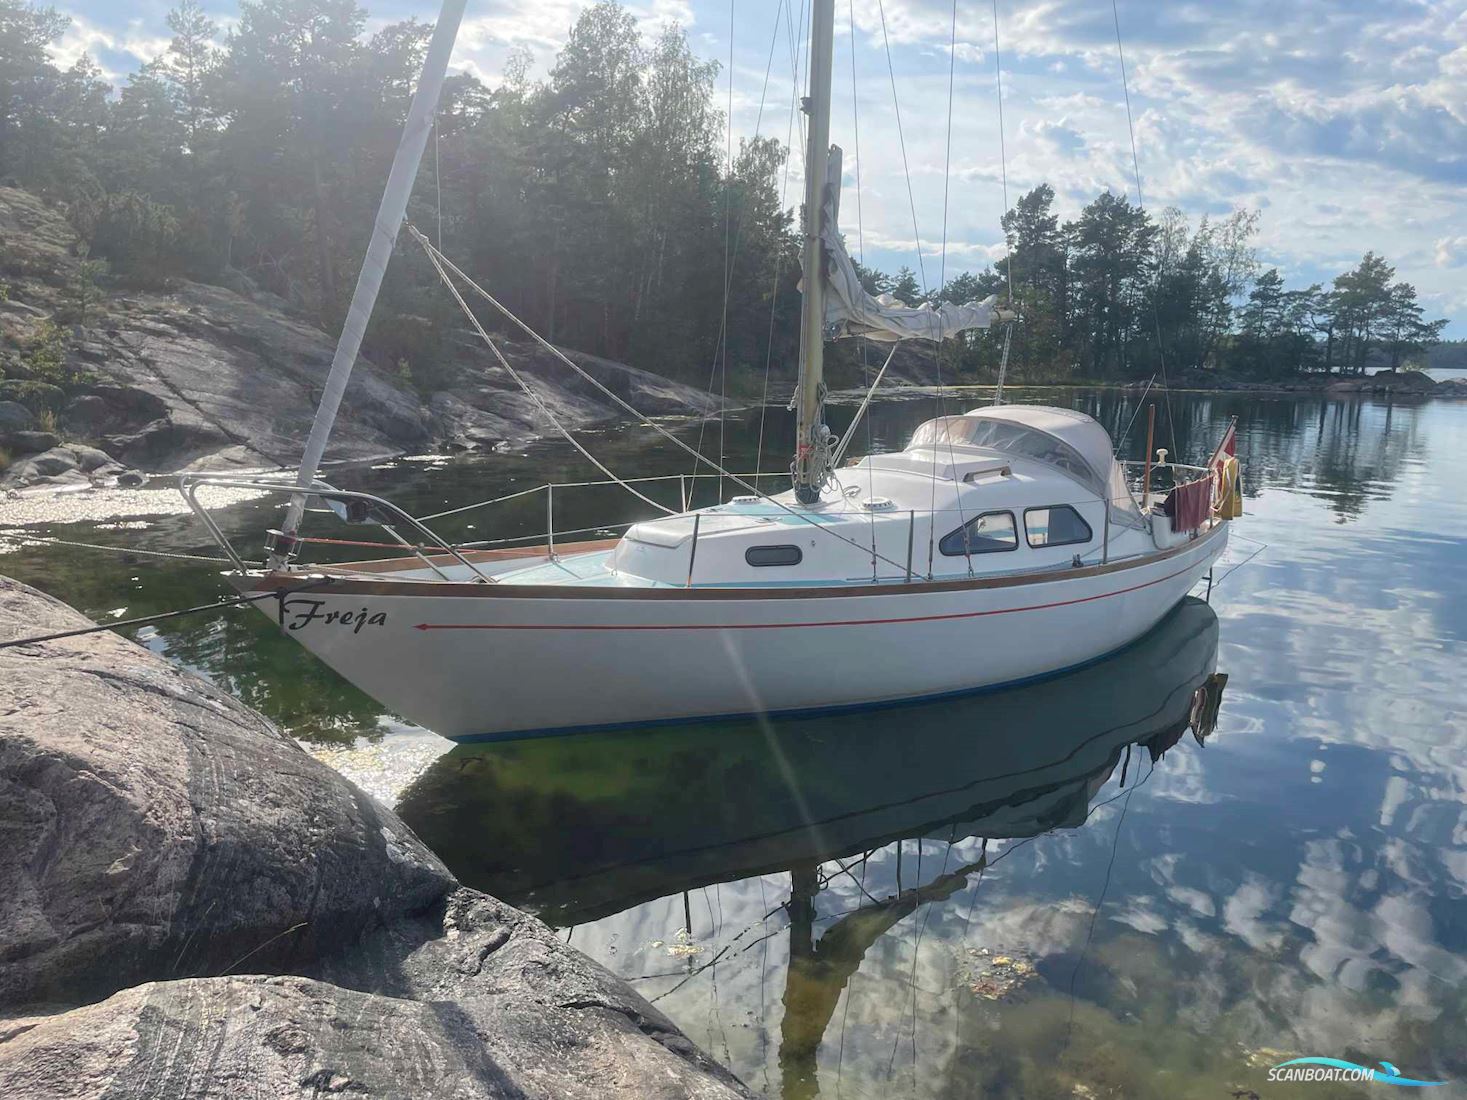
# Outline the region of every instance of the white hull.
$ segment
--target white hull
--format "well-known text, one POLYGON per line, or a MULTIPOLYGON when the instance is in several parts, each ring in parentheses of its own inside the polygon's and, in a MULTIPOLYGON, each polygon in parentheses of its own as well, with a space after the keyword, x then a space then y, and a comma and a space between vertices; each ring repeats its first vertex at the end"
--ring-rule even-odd
MULTIPOLYGON (((1140 560, 1027 575, 947 582, 787 589, 599 590, 526 586, 346 580, 285 598, 283 628, 342 675, 399 714, 454 740, 472 740, 654 722, 869 706, 969 691, 1050 675, 1111 654, 1145 634, 1202 579, 1227 543, 1227 523, 1217 523, 1195 540, 1140 560)), ((277 575, 240 577, 241 589, 296 588, 308 578, 277 575)), ((282 610, 269 600, 257 606, 274 617, 282 610)))

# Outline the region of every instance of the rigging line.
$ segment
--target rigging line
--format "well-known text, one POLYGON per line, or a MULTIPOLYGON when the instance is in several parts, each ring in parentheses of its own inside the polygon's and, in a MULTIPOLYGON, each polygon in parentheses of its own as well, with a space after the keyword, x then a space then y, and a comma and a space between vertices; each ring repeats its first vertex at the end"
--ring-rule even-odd
MULTIPOLYGON (((799 110, 800 92, 800 62, 805 22, 806 0, 801 0, 798 24, 790 22, 792 5, 785 5, 786 35, 790 51, 792 78, 792 91, 789 121, 785 146, 785 161, 780 200, 780 211, 788 210, 788 190, 793 158, 793 136, 797 121, 801 129, 801 154, 803 158, 803 118, 799 110), (796 25, 799 29, 797 38, 796 25)), ((762 471, 762 456, 769 403, 768 399, 779 285, 785 257, 782 248, 776 255, 775 271, 770 303, 770 315, 760 412, 759 429, 756 454, 756 482, 762 471)))
MULTIPOLYGON (((806 15, 809 0, 801 0, 797 21, 792 24, 791 19, 794 10, 792 4, 785 7, 786 35, 791 53, 792 71, 794 78, 794 98, 797 105, 800 99, 799 89, 800 83, 801 59, 806 58, 805 38, 808 22, 806 15)), ((806 127, 803 113, 797 111, 796 123, 799 129, 800 140, 797 146, 801 158, 802 168, 806 167, 806 127)))
MULTIPOLYGON (((445 271, 451 272, 535 342, 617 406, 694 458, 747 491, 828 536, 865 551, 866 547, 834 530, 808 514, 800 511, 765 493, 739 476, 718 465, 626 401, 573 361, 479 285, 450 260, 434 249, 431 241, 411 223, 404 223, 409 232, 428 253, 435 268, 475 329, 494 351, 498 360, 535 402, 539 400, 516 373, 484 330, 445 271)), ((552 417, 552 422, 576 448, 613 481, 664 513, 677 514, 639 493, 597 461, 552 417)), ((880 559, 900 572, 905 566, 883 555, 880 559)))
MULTIPOLYGON (((477 334, 489 348, 499 363, 560 434, 595 467, 634 496, 665 514, 674 515, 675 511, 651 499, 620 479, 584 447, 550 410, 539 395, 510 364, 497 345, 484 329, 444 269, 444 264, 453 265, 435 250, 428 252, 429 259, 477 334)), ((431 249, 431 243, 415 227, 408 225, 409 229, 420 242, 431 249)))
MULTIPOLYGON (((726 116, 726 160, 724 256, 724 279, 720 333, 719 466, 725 465, 726 457, 727 377, 729 310, 733 272, 733 260, 730 255, 731 213, 735 175, 733 151, 733 101, 735 22, 735 0, 729 0, 728 82, 726 116)), ((770 43, 769 54, 760 106, 760 123, 779 30, 779 13, 777 9, 770 43)), ((723 502, 723 481, 721 477, 716 484, 716 501, 723 502)), ((743 220, 740 216, 740 235, 743 220)), ((760 126, 756 123, 756 136, 760 126)))
MULTIPOLYGON (((997 0, 993 0, 994 47, 1001 162, 1001 182, 1004 212, 1006 216, 1010 208, 1007 185, 1006 162, 1006 145, 999 31, 999 17, 997 0)), ((1014 302, 1013 263, 1012 251, 1008 251, 1006 269, 1010 303, 1014 302)))
MULTIPOLYGON (((1064 1041, 1060 1054, 1062 1058, 1068 1051, 1072 1036, 1076 1004, 1075 995, 1077 979, 1091 944, 1097 920, 1110 886, 1112 873, 1118 851, 1121 832, 1132 796, 1139 787, 1149 780, 1156 767, 1154 762, 1144 779, 1126 792, 1113 838, 1112 850, 1105 874, 1101 891, 1093 910, 1080 956, 1072 972, 1069 988, 1069 1012, 1064 1041)), ((1116 795, 1102 806, 1122 796, 1116 795)), ((1094 811, 1086 816, 1087 821, 1094 811)))
MULTIPOLYGON (((772 1095, 772 1084, 769 1074, 768 1056, 767 1005, 768 959, 768 940, 764 939, 760 963, 759 1014, 758 1033, 761 1064, 765 1081, 765 1095, 772 1095)), ((758 883, 761 899, 761 908, 767 912, 767 899, 763 874, 755 877, 758 883)), ((763 927, 768 918, 764 917, 760 922, 763 927)))
POLYGON ((1269 548, 1268 543, 1261 543, 1256 549, 1245 558, 1232 566, 1212 584, 1215 590, 1236 571, 1249 563, 1269 548))
MULTIPOLYGON (((982 881, 988 867, 987 853, 989 838, 985 836, 981 838, 981 846, 977 874, 972 885, 959 939, 958 953, 960 957, 967 957, 970 950, 967 945, 971 923, 982 881)), ((953 1041, 955 1046, 959 1042, 961 1022, 961 1012, 953 1011, 954 1029, 953 1041)))
POLYGON ((141 626, 194 614, 212 611, 274 599, 284 601, 285 597, 308 590, 320 588, 333 583, 334 578, 324 577, 294 588, 234 596, 215 602, 103 624, 23 638, 0 641, 0 650, 22 647, 136 626, 141 626))
POLYGON ((1132 415, 1125 429, 1114 448, 1114 454, 1119 455, 1139 415, 1139 411, 1143 406, 1147 395, 1155 382, 1156 375, 1154 373, 1138 399, 1132 415))
POLYGON ((924 297, 928 290, 915 205, 915 201, 910 172, 894 72, 894 67, 885 18, 883 0, 878 0, 878 9, 882 31, 901 154, 914 232, 914 241, 920 276, 924 297))
POLYGON ((953 0, 951 7, 949 54, 949 72, 945 142, 942 238, 938 285, 938 294, 945 287, 946 279, 947 238, 949 205, 953 109, 955 81, 957 0, 953 0))
MULTIPOLYGON (((1001 179, 1004 215, 1006 217, 1010 208, 1007 184, 1006 161, 1006 130, 1004 114, 1001 61, 999 14, 997 0, 992 1, 993 16, 996 94, 998 114, 1001 161, 1001 179)), ((1001 405, 1011 346, 1013 323, 1011 319, 1005 325, 1003 346, 994 398, 994 405, 1001 405)), ((1008 246, 1008 230, 1004 229, 1006 252, 1006 270, 1010 308, 1014 308, 1013 250, 1008 246)))
MULTIPOLYGON (((228 558, 151 550, 140 548, 84 542, 57 538, 50 536, 29 533, 20 529, 0 530, 0 542, 14 541, 22 547, 28 544, 51 545, 109 551, 125 555, 135 555, 170 560, 229 565, 233 563, 228 558)), ((262 562, 249 561, 246 565, 261 566, 262 562)))
MULTIPOLYGON (((453 542, 452 547, 459 550, 493 548, 521 542, 540 542, 545 538, 545 534, 528 534, 517 536, 468 542, 453 542)), ((610 535, 620 528, 626 528, 635 525, 636 521, 622 521, 617 523, 603 524, 572 529, 559 529, 554 533, 559 537, 580 534, 601 533, 610 535)), ((426 546, 419 549, 433 549, 426 546)))
POLYGON ((860 861, 859 868, 861 873, 859 880, 853 869, 844 864, 840 858, 832 856, 829 862, 833 862, 840 868, 839 872, 828 876, 824 882, 824 888, 828 888, 840 877, 848 877, 857 883, 858 890, 874 905, 881 905, 881 902, 867 891, 864 885, 864 880, 870 853, 867 853, 860 861))
POLYGON ((848 0, 848 17, 849 25, 853 127, 855 154, 854 174, 856 195, 858 260, 864 264, 864 230, 861 185, 861 173, 862 159, 860 147, 859 106, 856 48, 856 26, 854 20, 854 0, 848 0))
MULTIPOLYGON (((891 349, 883 363, 874 380, 870 380, 869 369, 867 371, 868 387, 864 398, 853 417, 849 427, 837 446, 832 459, 833 466, 843 459, 851 439, 851 434, 863 419, 882 379, 893 358, 898 345, 894 342, 891 349)), ((868 440, 868 456, 871 450, 871 438, 869 418, 866 422, 868 440)), ((870 485, 874 494, 874 479, 870 485)), ((863 345, 863 366, 865 350, 863 345)))
MULTIPOLYGON (((949 50, 950 56, 946 127, 940 273, 938 293, 945 287, 945 272, 947 255, 951 148, 955 77, 957 0, 952 0, 949 50)), ((941 357, 941 341, 933 340, 933 360, 936 374, 938 414, 942 416, 944 408, 944 393, 941 357)), ((955 477, 955 499, 958 505, 960 525, 965 531, 963 539, 967 572, 971 577, 973 570, 970 539, 966 533, 966 519, 963 514, 961 489, 957 486, 955 477)), ((934 445, 929 513, 935 513, 936 475, 937 450, 934 445)), ((935 531, 929 528, 929 577, 933 567, 935 531)), ((952 437, 948 434, 949 461, 956 470, 956 458, 952 437)))
MULTIPOLYGON (((730 253, 731 211, 733 187, 732 126, 732 84, 733 78, 732 45, 733 0, 730 0, 730 24, 729 105, 727 117, 727 153, 724 206, 725 251, 720 325, 706 389, 711 398, 721 362, 723 366, 723 381, 719 411, 719 467, 724 466, 724 450, 726 407, 726 371, 728 315, 733 269, 736 264, 741 242, 743 217, 737 231, 732 233, 733 243, 730 253)), ((772 68, 773 56, 779 33, 779 12, 777 8, 754 133, 754 140, 759 138, 772 68)), ((697 450, 701 456, 708 421, 707 417, 700 421, 697 450)), ((722 499, 722 480, 720 476, 716 494, 720 503, 722 499)), ((693 473, 698 469, 695 462, 693 473)))
POLYGON ((438 248, 442 250, 443 236, 443 215, 439 144, 440 134, 438 114, 435 110, 433 125, 434 151, 434 179, 436 196, 435 207, 437 224, 438 248))
MULTIPOLYGON (((712 1020, 716 1021, 724 1044, 724 1065, 731 1064, 732 1060, 728 1045, 727 1033, 720 1011, 717 981, 717 959, 710 961, 710 986, 709 1015, 712 1020)), ((722 905, 719 884, 714 883, 714 891, 719 900, 719 915, 715 918, 712 904, 708 899, 708 887, 704 886, 701 892, 709 914, 711 935, 715 940, 721 935, 722 923, 722 905)), ((711 1046, 712 1026, 709 1030, 711 1046)))
MULTIPOLYGON (((762 458, 769 401, 769 383, 771 372, 780 279, 783 272, 784 250, 780 249, 776 253, 770 300, 770 308, 760 405, 759 425, 756 447, 755 480, 762 474, 762 458)), ((786 0, 780 0, 780 8, 784 10, 791 52, 792 90, 785 148, 785 159, 780 195, 780 211, 785 211, 786 207, 792 159, 791 147, 799 100, 799 70, 798 55, 786 0)), ((801 17, 803 22, 804 4, 802 0, 801 17)), ((776 11, 776 25, 780 14, 776 11)))
MULTIPOLYGON (((914 945, 911 976, 909 980, 912 990, 911 1010, 912 1014, 911 1044, 913 1075, 915 1084, 917 1056, 917 1009, 916 1004, 918 988, 917 973, 920 947, 934 904, 931 900, 923 905, 923 916, 914 945)), ((945 847, 944 859, 938 877, 932 881, 938 881, 946 875, 953 847, 951 840, 945 847)), ((920 882, 920 867, 923 837, 916 837, 918 848, 918 873, 920 882)), ((891 1063, 894 1064, 895 1044, 891 1063)), ((887 1074, 891 1076, 891 1064, 887 1074)))
MULTIPOLYGON (((857 242, 858 260, 864 265, 864 226, 861 185, 862 156, 860 147, 859 106, 856 47, 856 26, 854 20, 854 0, 848 0, 853 130, 855 159, 854 168, 857 221, 857 242)), ((870 387, 865 400, 848 428, 832 462, 833 468, 838 465, 869 402, 896 349, 895 343, 875 382, 871 381, 869 358, 869 340, 863 335, 860 342, 863 377, 870 387)), ((876 517, 874 509, 870 514, 873 582, 877 575, 877 562, 876 517)), ((865 423, 867 457, 873 452, 873 436, 871 422, 868 418, 865 423)), ((868 465, 868 498, 875 500, 874 479, 874 468, 868 465)))
MULTIPOLYGON (((1125 108, 1139 210, 1144 214, 1145 209, 1131 106, 1118 11, 1117 0, 1111 0, 1120 71, 1122 77, 1125 108)), ((1177 444, 1174 416, 1170 396, 1157 300, 1160 277, 1159 267, 1153 274, 1151 301, 1158 356, 1173 456, 1180 455, 1177 444)))
MULTIPOLYGON (((840 1100, 842 1087, 843 1061, 847 1024, 853 992, 854 979, 859 971, 859 967, 846 979, 837 1061, 836 1100, 840 1100)), ((869 852, 861 864, 861 874, 858 884, 859 889, 869 897, 865 887, 865 877, 869 862, 869 852)))
MULTIPOLYGON (((698 977, 725 956, 732 952, 742 938, 757 927, 762 928, 769 917, 786 908, 782 903, 763 918, 748 925, 733 937, 706 962, 696 966, 691 971, 685 970, 649 973, 626 977, 626 981, 639 981, 678 977, 683 978, 678 984, 649 999, 649 1003, 655 1004, 662 999, 675 993, 694 978, 698 977)), ((786 929, 786 927, 765 933, 737 950, 735 957, 741 956, 786 929)))
POLYGON ((502 496, 481 501, 435 513, 417 517, 423 522, 444 518, 498 503, 546 491, 549 486, 542 484, 502 496))

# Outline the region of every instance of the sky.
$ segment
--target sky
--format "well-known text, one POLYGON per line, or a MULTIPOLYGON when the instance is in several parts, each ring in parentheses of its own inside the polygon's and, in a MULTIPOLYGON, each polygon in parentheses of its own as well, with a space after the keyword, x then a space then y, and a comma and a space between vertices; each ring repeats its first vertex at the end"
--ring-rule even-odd
MULTIPOLYGON (((1457 0, 1231 0, 1227 4, 1179 0, 1084 0, 997 0, 997 54, 992 0, 837 0, 832 140, 845 150, 841 224, 852 250, 886 271, 910 265, 928 287, 1002 256, 1001 214, 1008 203, 1043 181, 1054 187, 1061 216, 1072 216, 1102 189, 1137 197, 1125 98, 1128 84, 1143 202, 1153 213, 1174 205, 1195 221, 1241 208, 1261 211, 1258 256, 1295 286, 1328 281, 1374 249, 1418 289, 1429 317, 1449 317, 1448 338, 1467 338, 1467 6, 1457 0), (1128 83, 1123 83, 1117 48, 1117 15, 1128 83)), ((697 53, 722 62, 717 95, 731 111, 733 137, 790 136, 796 61, 803 83, 805 59, 789 33, 800 34, 804 0, 624 0, 649 37, 668 21, 685 27, 697 53)), ((586 0, 470 0, 452 63, 495 85, 512 50, 529 50, 542 76, 586 0)), ((167 0, 58 0, 74 24, 55 52, 63 63, 86 51, 116 81, 167 46, 167 0)), ((433 20, 432 0, 363 0, 373 26, 411 16, 433 20)), ((204 7, 226 30, 238 14, 237 0, 203 0, 204 7)), ((788 203, 799 202, 803 154, 797 149, 789 167, 788 203)))

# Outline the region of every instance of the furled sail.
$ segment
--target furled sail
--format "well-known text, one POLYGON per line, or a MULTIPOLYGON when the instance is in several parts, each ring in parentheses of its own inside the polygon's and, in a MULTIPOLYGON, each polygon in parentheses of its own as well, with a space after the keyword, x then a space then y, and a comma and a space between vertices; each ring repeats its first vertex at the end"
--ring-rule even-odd
POLYGON ((987 328, 996 321, 1013 320, 1012 312, 998 308, 996 294, 975 303, 909 306, 889 294, 873 296, 864 288, 839 232, 838 217, 841 176, 841 149, 832 145, 821 222, 826 284, 825 311, 826 334, 830 338, 863 336, 878 342, 895 342, 917 339, 937 342, 969 330, 987 328))

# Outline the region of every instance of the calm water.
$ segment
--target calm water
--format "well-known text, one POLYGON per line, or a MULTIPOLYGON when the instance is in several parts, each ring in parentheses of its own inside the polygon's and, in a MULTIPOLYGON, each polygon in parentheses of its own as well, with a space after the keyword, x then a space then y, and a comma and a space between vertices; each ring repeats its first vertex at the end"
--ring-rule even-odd
MULTIPOLYGON (((534 911, 637 988, 755 1088, 782 1097, 1366 1097, 1391 1085, 1270 1084, 1266 1067, 1302 1054, 1395 1064, 1406 1078, 1448 1081, 1425 1095, 1467 1097, 1467 533, 1467 402, 1406 405, 1194 395, 1174 398, 1178 451, 1198 462, 1236 414, 1248 487, 1247 509, 1209 603, 1193 599, 1133 649, 1065 679, 954 702, 802 722, 729 724, 460 748, 434 759, 404 792, 399 811, 466 881, 534 911)), ((439 749, 309 658, 255 612, 236 611, 160 625, 145 642, 218 680, 322 750, 355 742, 381 761, 423 763, 439 749)), ((129 562, 83 550, 33 546, 0 557, 0 568, 103 617, 142 614, 223 594, 211 565, 129 562)), ((546 443, 521 454, 341 472, 338 484, 376 489, 424 512, 586 472, 564 446, 546 443)), ((186 516, 35 528, 62 537, 195 553, 211 549, 186 516)), ((688 473, 689 465, 638 429, 588 435, 587 442, 619 471, 688 473)), ((856 449, 897 447, 937 406, 929 396, 881 405, 856 449)), ((529 531, 543 523, 543 496, 499 516, 468 517, 449 533, 485 539, 529 531)), ((555 503, 558 528, 612 523, 634 514, 624 502, 568 495, 555 503)), ((1136 410, 1121 394, 1047 392, 1042 398, 1086 409, 1120 435, 1136 410)), ((724 448, 732 465, 753 469, 758 411, 730 422, 724 448)), ((227 526, 250 548, 276 513, 257 502, 230 509, 227 526)), ((785 464, 786 415, 770 415, 766 451, 785 464)), ((1124 449, 1141 456, 1144 413, 1124 449)), ((1157 445, 1173 443, 1162 412, 1157 445)))

